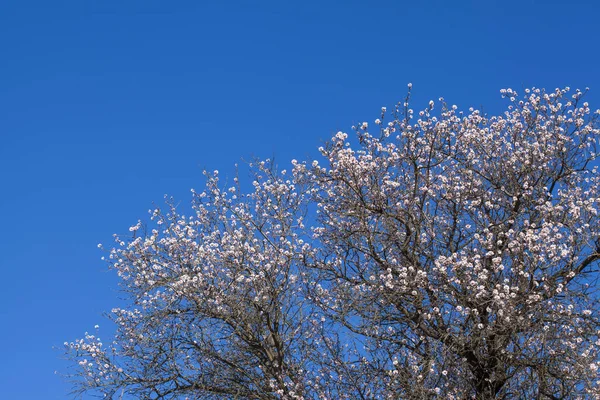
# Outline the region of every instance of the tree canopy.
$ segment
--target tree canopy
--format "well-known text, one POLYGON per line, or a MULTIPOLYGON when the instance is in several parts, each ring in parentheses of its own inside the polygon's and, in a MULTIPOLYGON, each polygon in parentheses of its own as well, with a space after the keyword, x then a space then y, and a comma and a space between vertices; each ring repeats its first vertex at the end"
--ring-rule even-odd
POLYGON ((193 193, 193 213, 184 216, 170 200, 164 209, 152 210, 150 221, 132 226, 129 235, 118 235, 107 259, 118 274, 129 303, 109 313, 118 330, 111 343, 101 343, 96 332, 64 345, 74 362, 76 391, 97 393, 113 399, 128 395, 145 399, 524 399, 600 398, 600 320, 596 285, 600 255, 600 177, 596 161, 600 132, 597 121, 600 112, 591 110, 584 92, 567 88, 550 91, 532 88, 520 95, 510 89, 500 91, 508 104, 503 114, 491 116, 474 109, 462 112, 440 99, 415 113, 410 107, 410 95, 391 110, 384 108, 374 123, 359 123, 352 138, 340 131, 321 149, 315 161, 295 162, 287 172, 268 160, 251 164, 253 190, 247 190, 237 177, 227 186, 216 172, 206 174, 206 189, 193 193))

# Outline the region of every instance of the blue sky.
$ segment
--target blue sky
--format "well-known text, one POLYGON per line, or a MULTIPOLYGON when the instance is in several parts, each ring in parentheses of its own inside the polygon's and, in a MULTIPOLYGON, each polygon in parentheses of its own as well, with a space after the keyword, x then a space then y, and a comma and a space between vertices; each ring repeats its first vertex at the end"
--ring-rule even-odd
POLYGON ((281 166, 288 166, 289 160, 309 158, 320 144, 338 130, 349 130, 353 123, 377 118, 381 106, 390 106, 404 97, 407 83, 412 81, 416 108, 441 96, 463 108, 483 105, 488 112, 500 110, 499 88, 553 87, 592 88, 588 99, 594 109, 600 107, 600 78, 597 72, 600 6, 593 1, 351 1, 209 1, 105 0, 51 1, 7 0, 0 2, 0 202, 3 224, 0 234, 0 264, 4 283, 0 292, 0 344, 0 392, 5 399, 64 399, 70 387, 53 373, 67 368, 54 347, 83 335, 96 324, 107 324, 100 314, 118 304, 117 280, 104 264, 96 243, 110 243, 112 233, 125 231, 168 193, 185 202, 190 199, 190 187, 201 188, 203 167, 232 176, 234 164, 244 158, 275 156, 281 166))

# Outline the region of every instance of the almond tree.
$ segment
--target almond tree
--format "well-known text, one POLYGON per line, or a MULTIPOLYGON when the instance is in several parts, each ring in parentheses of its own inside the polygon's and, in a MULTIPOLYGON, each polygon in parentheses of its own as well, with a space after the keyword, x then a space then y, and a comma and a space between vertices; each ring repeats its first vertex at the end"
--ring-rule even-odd
POLYGON ((111 313, 118 329, 114 342, 104 347, 94 335, 67 344, 67 352, 77 363, 77 390, 103 394, 112 399, 127 393, 139 398, 163 399, 419 399, 600 398, 599 356, 600 332, 598 297, 595 287, 600 257, 600 174, 594 164, 600 131, 597 123, 598 111, 592 113, 582 91, 530 89, 521 98, 511 89, 501 91, 510 104, 502 115, 488 116, 472 108, 465 114, 441 100, 416 114, 409 107, 409 96, 390 113, 384 108, 372 131, 366 122, 356 128, 356 141, 339 131, 321 151, 322 159, 307 163, 293 162, 292 177, 269 162, 255 164, 254 190, 245 196, 237 182, 229 189, 222 188, 217 173, 208 175, 206 191, 194 195, 194 216, 185 218, 171 205, 166 213, 156 209, 151 216, 155 227, 144 232, 141 222, 131 228, 131 238, 119 238, 109 257, 132 303, 111 313))

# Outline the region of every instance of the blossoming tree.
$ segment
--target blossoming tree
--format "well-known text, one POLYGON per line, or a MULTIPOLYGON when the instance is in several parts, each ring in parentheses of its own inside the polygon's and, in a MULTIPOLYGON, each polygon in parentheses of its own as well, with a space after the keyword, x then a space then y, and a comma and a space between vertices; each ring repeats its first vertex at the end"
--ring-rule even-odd
POLYGON ((595 161, 600 136, 597 115, 583 99, 585 93, 567 89, 551 91, 528 89, 522 97, 510 89, 501 91, 508 103, 505 113, 492 117, 472 109, 464 113, 440 99, 416 114, 409 107, 409 97, 389 113, 384 107, 372 130, 366 122, 355 128, 356 140, 339 131, 321 151, 322 160, 305 163, 294 162, 291 172, 280 170, 268 161, 254 164, 254 189, 245 193, 237 179, 229 189, 220 183, 218 173, 207 174, 206 190, 193 194, 193 215, 185 217, 168 201, 166 211, 154 210, 148 227, 139 223, 130 228, 129 238, 117 237, 109 260, 121 278, 130 303, 110 314, 118 330, 111 344, 103 344, 94 334, 64 345, 74 362, 77 393, 91 391, 113 399, 122 396, 152 399, 425 399, 600 398, 600 329, 598 295, 595 291, 600 255, 600 178, 595 161))

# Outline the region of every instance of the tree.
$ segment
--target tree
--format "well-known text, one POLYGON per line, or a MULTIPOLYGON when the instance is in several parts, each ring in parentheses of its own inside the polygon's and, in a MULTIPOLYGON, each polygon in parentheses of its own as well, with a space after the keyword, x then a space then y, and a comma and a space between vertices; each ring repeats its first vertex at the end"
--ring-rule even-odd
POLYGON ((340 131, 320 151, 324 161, 294 162, 291 174, 268 161, 252 164, 254 189, 245 195, 237 178, 229 189, 220 184, 218 173, 207 174, 206 190, 193 194, 193 216, 181 215, 170 200, 166 211, 153 210, 150 229, 138 222, 129 238, 117 237, 109 261, 120 277, 131 304, 110 314, 118 329, 113 343, 106 348, 94 334, 65 345, 68 355, 78 363, 75 375, 78 391, 91 391, 112 398, 125 394, 148 399, 425 399, 600 398, 600 322, 596 282, 600 257, 600 176, 595 162, 600 133, 597 122, 600 111, 592 112, 581 91, 530 89, 521 98, 511 89, 500 91, 510 104, 502 115, 488 116, 473 108, 464 114, 440 99, 438 113, 434 101, 417 115, 408 107, 410 95, 389 114, 384 107, 373 134, 366 122, 355 128, 357 143, 340 131))

